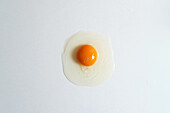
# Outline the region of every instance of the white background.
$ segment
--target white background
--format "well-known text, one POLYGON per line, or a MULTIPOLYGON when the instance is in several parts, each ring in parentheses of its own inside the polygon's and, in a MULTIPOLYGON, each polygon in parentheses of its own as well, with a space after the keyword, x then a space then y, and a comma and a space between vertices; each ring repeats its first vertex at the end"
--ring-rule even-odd
POLYGON ((170 113, 170 0, 0 0, 0 113, 170 113), (95 87, 81 87, 70 83, 65 77, 63 73, 61 55, 63 51, 65 42, 71 35, 81 30, 98 32, 107 36, 111 37, 114 53, 115 63, 116 67, 114 72, 112 78, 102 85, 95 87))

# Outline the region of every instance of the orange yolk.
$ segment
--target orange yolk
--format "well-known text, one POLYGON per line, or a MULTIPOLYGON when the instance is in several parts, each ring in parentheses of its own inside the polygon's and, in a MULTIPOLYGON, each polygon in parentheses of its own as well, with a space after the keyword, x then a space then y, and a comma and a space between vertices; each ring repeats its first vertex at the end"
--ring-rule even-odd
POLYGON ((95 48, 93 46, 89 45, 84 45, 80 47, 77 53, 77 58, 80 64, 84 65, 85 66, 90 66, 94 64, 96 62, 97 58, 97 52, 95 48))

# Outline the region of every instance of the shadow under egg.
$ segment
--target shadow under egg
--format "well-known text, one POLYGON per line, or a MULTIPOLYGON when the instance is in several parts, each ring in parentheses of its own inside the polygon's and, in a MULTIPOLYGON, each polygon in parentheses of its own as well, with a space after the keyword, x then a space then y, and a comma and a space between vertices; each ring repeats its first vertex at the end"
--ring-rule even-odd
POLYGON ((78 65, 79 63, 79 62, 77 58, 77 52, 82 45, 78 45, 80 46, 75 47, 72 52, 72 57, 73 61, 77 63, 78 65))

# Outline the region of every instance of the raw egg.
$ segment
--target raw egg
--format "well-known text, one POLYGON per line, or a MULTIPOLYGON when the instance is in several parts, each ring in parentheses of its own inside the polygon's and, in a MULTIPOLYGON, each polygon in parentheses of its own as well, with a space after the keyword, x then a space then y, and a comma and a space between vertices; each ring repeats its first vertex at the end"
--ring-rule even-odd
POLYGON ((77 85, 84 86, 95 86, 102 83, 111 77, 112 74, 114 69, 113 50, 109 39, 106 37, 97 33, 89 32, 78 32, 69 38, 65 46, 65 47, 62 58, 63 62, 63 70, 66 77, 69 81, 77 85))

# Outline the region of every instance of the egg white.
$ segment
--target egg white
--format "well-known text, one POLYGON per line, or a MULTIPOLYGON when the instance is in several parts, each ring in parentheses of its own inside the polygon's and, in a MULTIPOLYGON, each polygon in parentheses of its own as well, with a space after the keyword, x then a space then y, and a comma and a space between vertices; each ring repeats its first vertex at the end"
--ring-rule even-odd
POLYGON ((62 58, 63 56, 63 70, 66 77, 69 81, 77 85, 84 86, 94 86, 102 83, 111 77, 112 73, 114 69, 113 51, 109 39, 97 33, 89 32, 79 32, 75 34, 66 42, 65 48, 62 58), (84 66, 79 63, 76 57, 79 47, 87 44, 91 45, 97 50, 98 56, 96 62, 91 66, 84 66))

